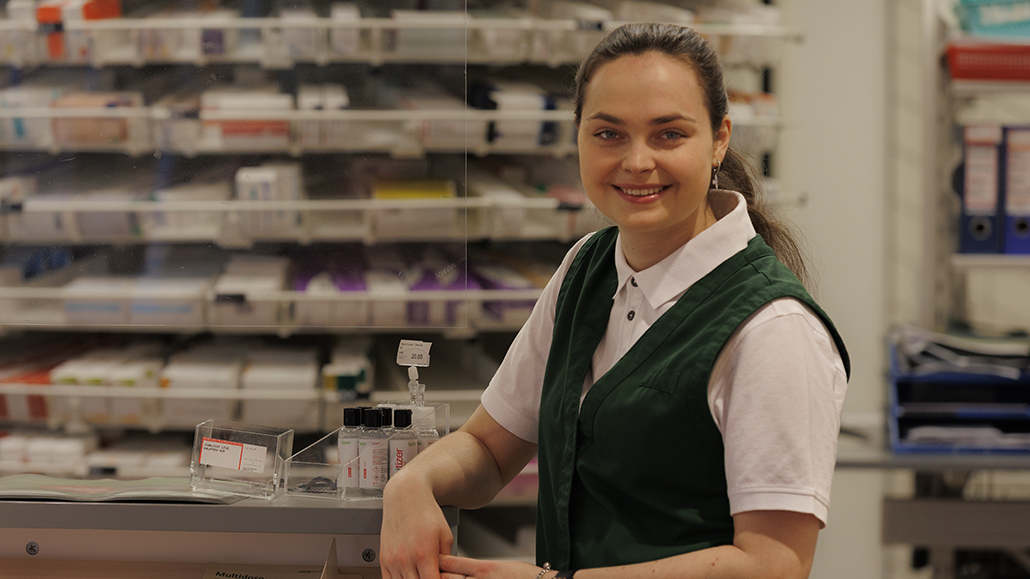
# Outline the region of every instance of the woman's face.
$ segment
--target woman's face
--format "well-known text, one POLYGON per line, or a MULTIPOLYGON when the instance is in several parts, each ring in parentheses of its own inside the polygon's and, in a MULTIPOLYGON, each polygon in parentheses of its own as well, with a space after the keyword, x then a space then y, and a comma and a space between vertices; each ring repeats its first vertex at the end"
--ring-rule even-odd
POLYGON ((624 56, 598 67, 585 89, 578 139, 581 178, 588 196, 601 212, 616 223, 624 237, 675 249, 715 222, 706 201, 712 169, 721 163, 729 141, 731 128, 728 116, 714 133, 694 69, 682 61, 658 52, 624 56))

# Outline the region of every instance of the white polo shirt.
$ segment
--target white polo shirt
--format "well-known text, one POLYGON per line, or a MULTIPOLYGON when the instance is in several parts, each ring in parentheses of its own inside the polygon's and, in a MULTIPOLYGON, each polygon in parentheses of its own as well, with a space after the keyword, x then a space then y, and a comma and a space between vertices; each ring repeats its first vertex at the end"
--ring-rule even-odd
MULTIPOLYGON (((731 514, 757 510, 785 510, 813 514, 826 525, 841 414, 847 386, 845 369, 834 341, 819 318, 809 308, 793 298, 779 298, 757 310, 732 335, 715 362, 709 381, 708 402, 715 422, 723 436, 731 514)), ((655 266, 634 273, 622 253, 621 238, 617 241, 615 254, 618 282, 607 330, 594 355, 582 395, 626 353, 639 337, 695 283, 742 249, 755 234, 742 196, 737 192, 712 191, 709 198, 718 221, 655 266)), ((589 234, 574 245, 544 290, 531 315, 515 339, 481 399, 484 408, 503 428, 526 441, 537 443, 540 400, 546 361, 551 345, 556 302, 564 276, 589 234)))

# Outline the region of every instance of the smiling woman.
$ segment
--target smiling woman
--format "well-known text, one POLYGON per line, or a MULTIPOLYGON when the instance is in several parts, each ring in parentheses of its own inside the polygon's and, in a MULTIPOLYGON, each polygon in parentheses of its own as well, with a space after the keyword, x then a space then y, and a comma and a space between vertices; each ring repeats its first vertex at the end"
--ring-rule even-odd
POLYGON ((721 164, 730 140, 731 124, 725 115, 713 131, 696 73, 679 59, 654 51, 637 55, 629 55, 604 64, 597 68, 583 93, 578 131, 581 179, 588 196, 601 212, 618 224, 627 261, 636 270, 643 270, 659 262, 716 221, 706 200, 712 173, 721 164))
POLYGON ((384 578, 606 579, 719 577, 804 579, 809 574, 819 529, 825 524, 849 364, 843 340, 799 280, 801 258, 789 235, 761 212, 755 182, 729 146, 732 132, 721 68, 710 45, 692 29, 667 24, 631 24, 615 29, 590 55, 577 73, 575 107, 581 179, 592 202, 617 225, 588 235, 574 245, 544 291, 483 396, 481 406, 462 428, 433 445, 391 479, 384 493, 381 561, 384 578), (438 504, 474 508, 488 503, 536 454, 540 458, 536 566, 518 562, 479 561, 449 556, 453 541, 438 504))

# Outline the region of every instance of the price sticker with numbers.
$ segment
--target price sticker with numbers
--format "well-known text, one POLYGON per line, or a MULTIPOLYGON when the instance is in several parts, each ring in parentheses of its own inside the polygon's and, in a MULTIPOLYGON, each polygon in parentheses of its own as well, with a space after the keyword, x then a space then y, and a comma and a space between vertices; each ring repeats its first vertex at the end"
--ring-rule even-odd
POLYGON ((401 340, 398 350, 397 360, 397 364, 403 366, 408 366, 429 367, 430 359, 429 351, 431 346, 431 342, 427 342, 411 340, 401 340))

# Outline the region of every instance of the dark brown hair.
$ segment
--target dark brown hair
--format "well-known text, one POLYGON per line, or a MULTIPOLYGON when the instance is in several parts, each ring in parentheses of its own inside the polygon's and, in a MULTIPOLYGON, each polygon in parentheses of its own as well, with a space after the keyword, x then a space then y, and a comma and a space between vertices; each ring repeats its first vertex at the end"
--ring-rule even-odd
MULTIPOLYGON (((713 132, 717 130, 728 110, 728 100, 723 79, 723 71, 716 52, 707 40, 692 29, 678 25, 661 23, 636 23, 619 26, 600 42, 580 65, 576 73, 573 97, 576 127, 580 124, 585 89, 594 72, 602 65, 627 55, 638 55, 653 51, 679 59, 694 70, 703 93, 703 101, 708 111, 713 132)), ((762 191, 756 171, 750 162, 730 148, 727 152, 718 171, 720 188, 738 191, 745 198, 749 215, 756 231, 774 251, 778 258, 803 282, 808 282, 804 260, 797 242, 788 226, 772 218, 762 198, 762 191)))

